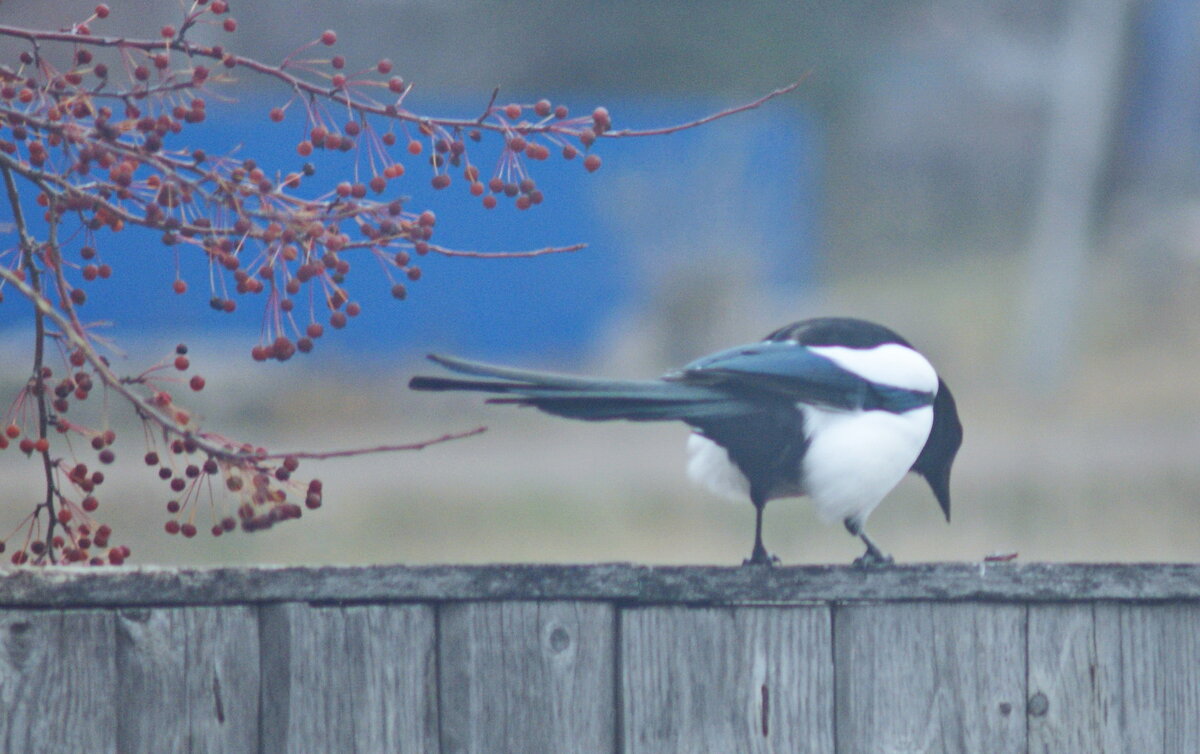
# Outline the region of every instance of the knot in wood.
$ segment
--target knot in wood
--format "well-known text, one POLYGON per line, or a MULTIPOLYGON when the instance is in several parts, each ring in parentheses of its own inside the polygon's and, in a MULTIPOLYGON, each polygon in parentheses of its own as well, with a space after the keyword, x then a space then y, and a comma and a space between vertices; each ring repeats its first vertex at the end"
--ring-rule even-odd
POLYGON ((1048 711, 1049 703, 1048 699, 1043 692, 1038 692, 1030 698, 1028 705, 1028 713, 1035 717, 1040 717, 1046 715, 1048 711))

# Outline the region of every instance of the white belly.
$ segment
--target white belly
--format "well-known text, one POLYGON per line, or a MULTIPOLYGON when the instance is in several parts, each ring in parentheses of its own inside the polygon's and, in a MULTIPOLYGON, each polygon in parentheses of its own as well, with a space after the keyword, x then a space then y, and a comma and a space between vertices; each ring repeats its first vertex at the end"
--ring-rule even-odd
POLYGON ((830 522, 853 517, 863 521, 909 471, 922 450, 932 426, 933 410, 928 406, 897 414, 884 411, 839 411, 802 405, 807 433, 812 439, 802 461, 802 474, 805 492, 813 501, 820 516, 830 522))
MULTIPOLYGON (((806 432, 812 439, 801 463, 803 490, 813 501, 820 516, 827 521, 839 521, 853 516, 863 521, 912 467, 925 443, 932 425, 932 407, 924 407, 900 414, 883 411, 839 411, 802 405, 806 432)), ((736 501, 749 501, 749 482, 731 461, 725 449, 697 432, 688 438, 688 476, 692 481, 721 496, 736 501)))

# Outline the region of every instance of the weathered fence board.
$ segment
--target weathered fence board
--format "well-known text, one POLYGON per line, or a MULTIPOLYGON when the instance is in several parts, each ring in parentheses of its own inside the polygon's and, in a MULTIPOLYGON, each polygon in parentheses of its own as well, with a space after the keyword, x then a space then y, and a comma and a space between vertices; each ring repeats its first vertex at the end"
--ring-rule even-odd
POLYGON ((658 568, 623 565, 212 569, 0 569, 0 752, 193 752, 737 752, 1155 752, 1193 754, 1200 750, 1200 565, 944 565, 881 568, 658 568))
POLYGON ((613 751, 616 717, 614 706, 614 613, 611 605, 597 603, 516 601, 493 603, 473 602, 445 605, 439 616, 439 657, 443 752, 507 753, 577 751, 613 751))
POLYGON ((229 606, 225 608, 125 609, 116 612, 116 683, 118 708, 117 751, 124 753, 253 751, 258 744, 257 694, 260 689, 257 610, 253 607, 229 606))
POLYGON ((729 752, 829 752, 833 750, 833 663, 829 607, 799 607, 691 608, 683 607, 637 608, 624 611, 621 625, 624 752, 641 754, 682 752, 722 754, 729 752))
POLYGON ((62 567, 49 571, 27 568, 0 568, 0 606, 207 605, 292 601, 339 602, 486 600, 608 600, 631 604, 708 604, 799 603, 817 601, 906 600, 1040 602, 1103 600, 1175 600, 1200 599, 1200 566, 1180 564, 1090 564, 945 563, 896 565, 885 569, 864 570, 839 566, 794 566, 763 569, 737 567, 643 566, 625 564, 432 566, 196 568, 132 567, 106 568, 62 567))
POLYGON ((259 631, 262 674, 261 750, 264 754, 318 752, 428 752, 437 750, 437 698, 434 611, 431 607, 415 605, 312 607, 302 602, 263 606, 259 631))
POLYGON ((112 612, 73 610, 8 610, 0 614, 0 629, 3 633, 3 653, 0 659, 0 700, 4 713, 0 718, 0 742, 6 752, 56 753, 70 751, 117 752, 118 696, 115 690, 118 680, 115 661, 114 622, 112 612))
POLYGON ((1200 684, 1200 603, 1180 605, 1099 604, 1031 607, 1029 621, 1030 752, 1084 751, 1107 752, 1200 752, 1200 684))
POLYGON ((911 603, 846 606, 836 611, 834 637, 838 717, 837 738, 840 752, 908 751, 953 754, 957 752, 1020 752, 1025 750, 1024 694, 1025 609, 1020 605, 911 603))

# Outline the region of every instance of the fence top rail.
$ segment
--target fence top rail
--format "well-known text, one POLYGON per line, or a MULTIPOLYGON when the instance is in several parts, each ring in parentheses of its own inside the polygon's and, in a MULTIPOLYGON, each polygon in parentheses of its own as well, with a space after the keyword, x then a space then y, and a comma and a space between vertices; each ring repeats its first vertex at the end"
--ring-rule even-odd
POLYGON ((749 604, 931 600, 944 601, 1048 602, 1089 600, 1200 601, 1200 564, 926 563, 867 569, 844 566, 745 567, 653 566, 626 564, 562 565, 513 564, 404 566, 398 565, 300 567, 288 566, 219 567, 0 567, 0 607, 89 607, 143 605, 208 605, 294 601, 323 602, 432 602, 474 600, 596 600, 638 604, 749 604))

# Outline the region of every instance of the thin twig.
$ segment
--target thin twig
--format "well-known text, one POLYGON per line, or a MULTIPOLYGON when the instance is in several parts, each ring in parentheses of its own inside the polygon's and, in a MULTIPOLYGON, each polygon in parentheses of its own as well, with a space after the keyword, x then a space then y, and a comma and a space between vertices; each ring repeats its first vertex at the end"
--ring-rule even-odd
POLYGON ((432 244, 428 246, 429 250, 450 257, 460 257, 490 259, 526 258, 552 254, 575 252, 586 248, 587 244, 577 243, 568 246, 558 247, 548 247, 532 250, 508 252, 485 252, 449 249, 432 244))
POLYGON ((406 444, 392 445, 383 445, 370 448, 352 449, 324 452, 308 452, 276 453, 256 457, 263 460, 272 459, 283 459, 289 457, 300 459, 320 460, 390 452, 407 451, 418 451, 430 446, 447 442, 479 435, 487 431, 487 426, 481 426, 470 430, 457 433, 451 433, 428 440, 406 444))
POLYGON ((476 121, 476 125, 482 125, 488 116, 492 113, 492 109, 497 99, 500 88, 501 87, 497 86, 492 91, 491 96, 487 105, 482 113, 476 121))
MULTIPOLYGON (((363 113, 371 113, 414 123, 427 122, 451 129, 473 127, 500 132, 508 130, 508 124, 481 122, 477 119, 443 118, 420 116, 392 105, 382 105, 355 99, 348 89, 330 90, 328 85, 306 81, 290 74, 281 66, 273 66, 251 58, 231 54, 218 47, 208 47, 177 39, 167 42, 166 46, 194 56, 226 61, 234 67, 246 68, 260 74, 285 81, 294 89, 327 99, 363 113)), ((35 44, 39 41, 59 41, 87 45, 156 51, 164 49, 163 40, 134 40, 117 37, 92 36, 72 33, 31 30, 0 24, 0 36, 18 37, 35 44)), ((795 90, 807 80, 811 70, 791 84, 775 90, 751 102, 724 110, 690 122, 655 129, 606 131, 598 136, 605 138, 615 138, 662 135, 692 128, 751 109, 795 90)), ((542 124, 521 124, 524 133, 557 133, 578 131, 561 123, 550 122, 542 124)))
MULTIPOLYGON (((0 164, 4 177, 8 201, 12 208, 21 250, 20 268, 25 270, 32 288, 40 293, 42 289, 41 273, 36 264, 35 253, 36 243, 29 233, 15 180, 7 165, 0 164)), ((48 417, 43 370, 46 333, 45 328, 45 314, 34 300, 35 332, 33 375, 31 382, 37 409, 38 439, 47 437, 48 427, 48 417)), ((45 540, 46 550, 42 556, 54 560, 53 537, 56 524, 54 467, 48 448, 41 452, 45 477, 45 500, 36 507, 46 509, 48 522, 45 540)), ((51 224, 52 235, 57 227, 57 218, 51 224)))
POLYGON ((626 129, 604 132, 598 137, 609 138, 638 137, 646 136, 665 135, 693 128, 739 113, 754 109, 774 99, 792 92, 803 84, 811 74, 810 70, 792 83, 777 89, 751 102, 726 109, 699 119, 672 126, 649 129, 626 129))

